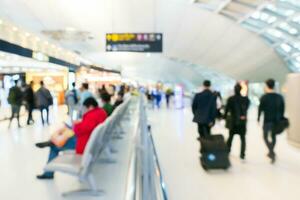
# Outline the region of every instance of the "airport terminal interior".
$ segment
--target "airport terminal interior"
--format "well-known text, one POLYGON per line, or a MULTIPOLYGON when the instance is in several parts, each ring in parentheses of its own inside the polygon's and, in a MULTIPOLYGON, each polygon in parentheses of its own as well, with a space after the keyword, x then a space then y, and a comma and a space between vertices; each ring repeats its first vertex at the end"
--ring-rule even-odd
POLYGON ((66 199, 77 200, 243 200, 300 200, 300 194, 300 50, 300 0, 42 0, 0 0, 0 186, 0 200, 62 200, 66 199))

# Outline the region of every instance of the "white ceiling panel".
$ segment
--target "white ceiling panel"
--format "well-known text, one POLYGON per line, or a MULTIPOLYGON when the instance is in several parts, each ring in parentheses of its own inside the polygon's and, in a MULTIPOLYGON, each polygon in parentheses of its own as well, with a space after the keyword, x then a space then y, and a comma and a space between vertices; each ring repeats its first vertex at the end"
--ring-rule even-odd
POLYGON ((0 18, 8 20, 43 37, 49 37, 41 34, 45 30, 63 30, 70 28, 80 31, 87 31, 95 39, 87 41, 55 41, 64 47, 81 52, 83 56, 91 59, 95 62, 114 68, 121 68, 129 77, 144 77, 148 79, 154 79, 178 81, 186 81, 193 85, 199 84, 203 79, 201 72, 219 73, 235 79, 249 79, 255 81, 261 81, 271 75, 282 82, 288 70, 285 63, 258 35, 248 31, 236 23, 216 13, 205 11, 189 1, 184 0, 83 0, 0 0, 0 18), (144 54, 117 53, 105 53, 105 34, 109 32, 162 32, 164 36, 164 51, 162 55, 152 55, 148 57, 144 54), (198 66, 198 69, 190 66, 198 66))

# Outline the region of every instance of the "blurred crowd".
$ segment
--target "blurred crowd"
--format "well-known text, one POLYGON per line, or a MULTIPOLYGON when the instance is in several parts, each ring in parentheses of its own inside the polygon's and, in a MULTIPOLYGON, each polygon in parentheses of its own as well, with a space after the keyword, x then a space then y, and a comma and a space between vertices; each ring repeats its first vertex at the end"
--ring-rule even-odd
MULTIPOLYGON (((103 86, 97 90, 97 93, 92 93, 89 88, 89 83, 82 83, 78 89, 76 83, 72 83, 72 87, 64 93, 65 103, 68 109, 68 114, 70 117, 70 121, 72 122, 76 120, 81 119, 86 110, 83 104, 87 98, 92 97, 96 99, 99 104, 99 106, 103 108, 107 114, 109 116, 117 106, 121 104, 124 100, 130 97, 133 92, 133 95, 136 89, 132 87, 125 84, 119 85, 111 85, 103 86)), ((11 127, 12 121, 16 118, 19 129, 21 126, 20 119, 20 111, 22 106, 26 107, 27 115, 27 125, 32 125, 35 121, 33 115, 33 111, 37 109, 40 113, 42 125, 50 124, 49 119, 49 108, 53 105, 55 100, 54 96, 49 89, 48 90, 43 81, 40 81, 38 90, 33 89, 35 83, 32 81, 28 84, 20 86, 18 83, 18 80, 14 80, 14 85, 10 88, 7 100, 11 107, 11 115, 9 119, 9 127, 11 127)))

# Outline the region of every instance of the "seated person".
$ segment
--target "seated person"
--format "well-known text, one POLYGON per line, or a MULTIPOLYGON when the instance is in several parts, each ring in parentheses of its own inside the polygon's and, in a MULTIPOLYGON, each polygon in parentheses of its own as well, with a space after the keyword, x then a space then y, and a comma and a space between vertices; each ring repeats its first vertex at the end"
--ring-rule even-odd
POLYGON ((111 98, 110 93, 109 95, 106 91, 104 94, 103 92, 100 96, 103 103, 103 107, 102 107, 106 112, 109 117, 112 113, 114 109, 112 105, 111 104, 111 98))
POLYGON ((119 92, 117 96, 117 98, 113 106, 114 109, 116 109, 116 107, 117 107, 121 104, 123 103, 123 95, 125 95, 121 92, 119 92))
MULTIPOLYGON (((45 142, 36 144, 37 147, 41 148, 49 146, 50 148, 50 152, 48 162, 52 160, 57 157, 60 151, 76 149, 76 154, 83 154, 86 145, 89 139, 92 132, 96 126, 102 123, 106 120, 107 116, 106 112, 101 108, 98 107, 98 102, 92 97, 90 97, 85 100, 83 104, 86 110, 81 121, 75 121, 72 128, 65 126, 60 129, 52 136, 50 141, 45 142), (65 142, 60 142, 59 136, 64 137, 68 137, 65 142)), ((53 179, 55 173, 51 172, 45 172, 42 174, 37 176, 38 179, 53 179)))

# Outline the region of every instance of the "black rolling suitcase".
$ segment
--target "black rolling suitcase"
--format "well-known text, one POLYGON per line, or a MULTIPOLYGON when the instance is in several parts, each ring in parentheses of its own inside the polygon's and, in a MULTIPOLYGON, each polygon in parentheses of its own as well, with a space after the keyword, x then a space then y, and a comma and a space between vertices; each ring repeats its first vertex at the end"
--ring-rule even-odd
POLYGON ((201 147, 200 151, 201 155, 200 159, 201 163, 202 166, 204 170, 215 169, 222 169, 227 170, 230 166, 229 156, 228 149, 223 136, 221 135, 211 135, 200 139, 201 147))

